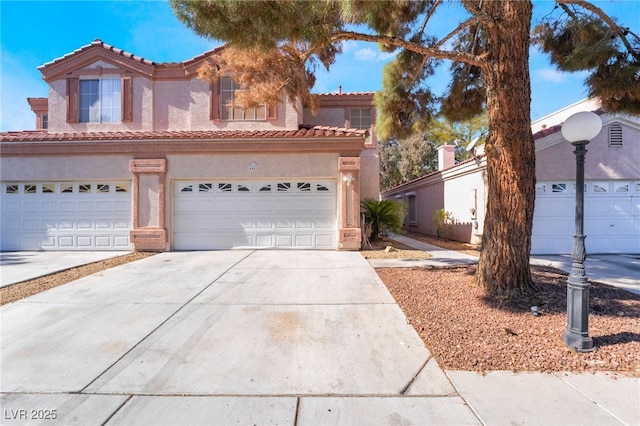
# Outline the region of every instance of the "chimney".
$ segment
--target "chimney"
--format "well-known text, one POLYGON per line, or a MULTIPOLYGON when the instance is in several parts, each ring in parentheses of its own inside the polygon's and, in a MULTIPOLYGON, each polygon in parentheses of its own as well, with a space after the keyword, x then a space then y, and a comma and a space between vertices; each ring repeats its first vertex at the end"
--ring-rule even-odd
POLYGON ((338 94, 340 94, 341 96, 342 92, 342 85, 339 85, 338 88, 338 94))
POLYGON ((451 167, 455 165, 455 145, 443 145, 437 148, 438 154, 438 170, 443 170, 451 167))

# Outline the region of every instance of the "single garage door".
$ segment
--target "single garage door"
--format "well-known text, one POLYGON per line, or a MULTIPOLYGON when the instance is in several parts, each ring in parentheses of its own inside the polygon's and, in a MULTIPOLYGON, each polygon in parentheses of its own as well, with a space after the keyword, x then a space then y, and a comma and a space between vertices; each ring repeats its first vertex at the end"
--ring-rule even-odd
POLYGON ((282 248, 335 249, 337 245, 336 204, 336 181, 295 180, 252 181, 205 180, 194 182, 174 182, 174 195, 173 248, 177 250, 225 249, 234 248, 282 248))
POLYGON ((3 251, 29 250, 130 250, 129 234, 131 219, 131 198, 129 182, 2 182, 2 193, 1 246, 3 251))
MULTIPOLYGON (((606 253, 611 254, 640 253, 640 182, 620 181, 586 181, 585 188, 584 231, 586 236, 585 243, 587 253, 606 253)), ((538 182, 536 190, 536 204, 535 208, 532 241, 532 254, 571 254, 575 229, 575 182, 538 182)))

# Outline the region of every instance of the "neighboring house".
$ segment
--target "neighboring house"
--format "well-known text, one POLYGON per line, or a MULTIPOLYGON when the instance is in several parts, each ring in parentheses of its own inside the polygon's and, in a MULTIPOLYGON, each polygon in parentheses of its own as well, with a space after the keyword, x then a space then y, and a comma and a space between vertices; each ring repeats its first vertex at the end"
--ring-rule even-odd
POLYGON ((233 80, 227 77, 211 82, 197 79, 197 68, 217 52, 218 48, 180 63, 155 63, 97 40, 39 68, 50 89, 48 98, 29 98, 29 103, 36 116, 36 131, 0 132, 0 194, 2 201, 1 250, 194 250, 242 248, 360 249, 361 239, 359 205, 362 198, 379 197, 379 173, 376 138, 372 131, 374 123, 373 93, 320 94, 320 113, 313 117, 305 106, 282 99, 278 105, 244 109, 233 106, 235 87, 233 80))
MULTIPOLYGON (((602 132, 587 145, 585 168, 585 245, 588 253, 640 253, 640 117, 632 115, 605 113, 595 101, 586 100, 575 104, 532 123, 536 150, 536 199, 532 238, 532 254, 567 254, 571 252, 575 227, 575 157, 572 146, 561 136, 561 122, 578 111, 597 111, 603 122, 602 132)), ((487 197, 486 176, 486 159, 481 148, 475 151, 475 158, 454 165, 453 146, 442 146, 440 150, 440 170, 383 192, 382 198, 400 200, 407 205, 406 229, 436 236, 436 225, 433 220, 434 212, 442 208, 453 214, 454 222, 449 229, 448 238, 477 244, 481 242, 487 197)))

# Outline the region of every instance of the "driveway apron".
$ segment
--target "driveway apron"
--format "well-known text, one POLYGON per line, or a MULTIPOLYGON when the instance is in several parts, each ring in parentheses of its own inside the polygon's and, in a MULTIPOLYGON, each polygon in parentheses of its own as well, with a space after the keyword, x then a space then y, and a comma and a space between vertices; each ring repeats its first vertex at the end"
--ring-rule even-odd
POLYGON ((308 251, 231 251, 164 253, 98 273, 1 308, 2 332, 1 388, 3 407, 18 408, 34 404, 67 407, 56 415, 83 419, 82 413, 102 413, 91 423, 145 423, 155 418, 167 421, 166 410, 190 417, 188 408, 204 404, 208 411, 236 407, 240 416, 253 409, 274 420, 288 423, 336 402, 330 398, 343 397, 343 404, 367 407, 367 398, 407 398, 412 411, 424 404, 416 421, 449 419, 454 423, 477 423, 477 419, 459 398, 371 266, 356 252, 308 251), (451 397, 446 404, 448 416, 440 417, 431 400, 414 397, 427 396, 451 397), (43 398, 42 394, 56 394, 54 399, 43 398), (209 404, 198 397, 211 397, 209 404))

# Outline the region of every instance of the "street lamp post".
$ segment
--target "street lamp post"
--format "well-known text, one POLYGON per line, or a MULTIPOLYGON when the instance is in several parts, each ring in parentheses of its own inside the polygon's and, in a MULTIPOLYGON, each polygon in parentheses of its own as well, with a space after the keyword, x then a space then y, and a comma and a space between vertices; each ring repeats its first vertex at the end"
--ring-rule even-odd
POLYGON ((589 304, 589 284, 585 273, 584 262, 586 258, 585 237, 583 230, 584 216, 584 164, 587 144, 599 133, 602 127, 602 122, 599 116, 592 112, 578 112, 567 119, 563 124, 561 129, 563 137, 574 145, 575 149, 574 153, 576 157, 576 191, 575 214, 575 232, 572 253, 572 269, 567 281, 567 323, 563 338, 565 344, 578 352, 589 352, 594 350, 593 342, 588 332, 589 304))

